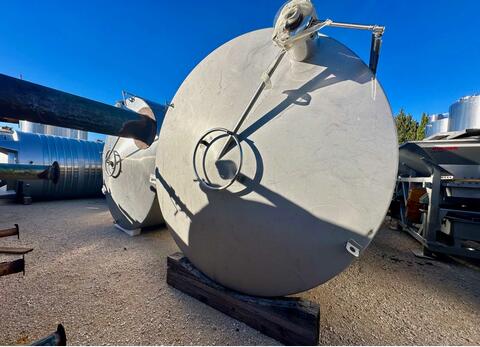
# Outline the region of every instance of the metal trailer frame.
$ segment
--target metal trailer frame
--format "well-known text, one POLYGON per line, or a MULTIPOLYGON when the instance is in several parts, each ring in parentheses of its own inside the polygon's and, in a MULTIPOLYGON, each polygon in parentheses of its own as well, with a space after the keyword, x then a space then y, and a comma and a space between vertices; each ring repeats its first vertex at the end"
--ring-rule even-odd
POLYGON ((399 203, 399 226, 423 245, 425 256, 437 253, 480 259, 480 210, 464 209, 453 208, 446 202, 447 188, 453 184, 457 187, 466 188, 475 188, 466 180, 456 180, 450 176, 442 176, 442 171, 434 166, 432 175, 428 177, 398 177, 394 200, 399 203), (427 190, 428 198, 428 208, 421 211, 422 217, 420 225, 413 223, 406 218, 406 209, 409 189, 413 185, 420 185, 427 190), (478 243, 478 248, 467 246, 469 242, 478 243))

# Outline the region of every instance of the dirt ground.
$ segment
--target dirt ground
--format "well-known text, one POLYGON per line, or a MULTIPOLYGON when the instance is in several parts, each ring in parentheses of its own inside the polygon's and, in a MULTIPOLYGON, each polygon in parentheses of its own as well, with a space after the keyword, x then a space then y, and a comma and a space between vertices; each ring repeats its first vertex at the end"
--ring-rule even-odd
MULTIPOLYGON (((32 246, 36 249, 26 256, 26 275, 16 274, 0 278, 0 344, 19 344, 31 342, 54 331, 59 322, 65 326, 69 344, 122 345, 126 344, 229 345, 271 345, 277 342, 166 285, 166 256, 178 250, 167 229, 148 232, 136 237, 130 237, 114 228, 104 199, 49 202, 37 202, 27 206, 0 202, 0 229, 19 223, 21 231, 21 239, 10 238, 0 239, 0 245, 32 246)), ((383 227, 361 258, 348 269, 328 283, 300 295, 321 304, 321 344, 352 344, 373 345, 408 344, 451 345, 480 344, 480 272, 477 268, 461 265, 455 262, 442 262, 416 258, 410 251, 421 247, 406 234, 383 227)))

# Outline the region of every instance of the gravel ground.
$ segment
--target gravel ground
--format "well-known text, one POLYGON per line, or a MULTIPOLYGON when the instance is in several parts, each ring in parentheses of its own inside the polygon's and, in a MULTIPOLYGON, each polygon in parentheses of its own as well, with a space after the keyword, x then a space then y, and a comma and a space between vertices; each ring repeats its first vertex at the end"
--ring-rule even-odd
MULTIPOLYGON (((114 228, 104 200, 94 199, 35 203, 29 206, 0 202, 1 229, 19 223, 21 230, 21 241, 10 238, 0 240, 1 245, 30 245, 36 249, 26 257, 26 275, 16 274, 0 278, 0 344, 18 344, 30 342, 54 331, 58 323, 64 324, 69 344, 118 344, 271 345, 277 342, 189 297, 165 285, 166 256, 178 250, 167 230, 151 231, 132 238, 114 228)), ((431 261, 417 258, 411 253, 411 249, 419 249, 419 245, 406 234, 383 228, 360 260, 330 282, 300 295, 321 304, 321 344, 453 344, 457 345, 480 344, 480 271, 452 262, 431 261)))

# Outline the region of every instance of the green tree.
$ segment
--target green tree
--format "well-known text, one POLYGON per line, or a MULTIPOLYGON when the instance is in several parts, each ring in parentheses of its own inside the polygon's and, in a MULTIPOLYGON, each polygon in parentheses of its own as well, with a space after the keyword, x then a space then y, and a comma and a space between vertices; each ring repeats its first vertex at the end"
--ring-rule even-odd
POLYGON ((397 128, 398 143, 401 144, 405 142, 410 141, 416 140, 417 136, 418 123, 415 120, 409 113, 408 116, 402 108, 399 113, 395 117, 396 128, 397 128))
POLYGON ((418 140, 419 141, 424 139, 425 137, 425 132, 426 126, 428 122, 428 115, 425 113, 423 113, 419 124, 418 125, 416 135, 416 140, 418 140))

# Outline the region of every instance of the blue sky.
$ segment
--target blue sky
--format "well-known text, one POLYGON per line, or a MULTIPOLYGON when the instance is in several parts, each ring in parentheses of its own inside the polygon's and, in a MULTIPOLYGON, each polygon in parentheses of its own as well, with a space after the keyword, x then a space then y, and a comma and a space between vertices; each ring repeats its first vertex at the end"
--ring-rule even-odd
MULTIPOLYGON (((112 104, 121 97, 121 90, 126 90, 159 102, 171 99, 190 70, 204 57, 219 45, 243 33, 272 25, 273 17, 283 1, 47 1, 33 1, 11 1, 5 4, 0 15, 0 72, 76 94, 112 104)), ((320 18, 330 18, 334 20, 385 25, 386 29, 378 71, 378 76, 388 96, 395 114, 402 107, 417 118, 424 112, 430 113, 447 112, 449 105, 461 96, 480 92, 480 0, 425 0, 421 1, 339 0, 324 1, 316 0, 315 4, 320 18)), ((369 57, 370 33, 334 28, 323 31, 348 45, 367 62, 369 57)))

